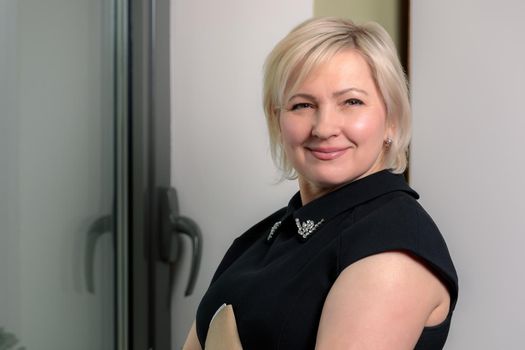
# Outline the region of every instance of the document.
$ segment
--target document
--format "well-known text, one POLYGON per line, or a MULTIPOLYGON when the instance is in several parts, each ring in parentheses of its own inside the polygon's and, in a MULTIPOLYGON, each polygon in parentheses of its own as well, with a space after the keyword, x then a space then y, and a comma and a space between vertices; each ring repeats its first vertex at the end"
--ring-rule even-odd
POLYGON ((205 346, 205 350, 242 350, 242 346, 240 340, 234 313, 232 305, 223 304, 217 311, 211 321, 208 331, 205 346))

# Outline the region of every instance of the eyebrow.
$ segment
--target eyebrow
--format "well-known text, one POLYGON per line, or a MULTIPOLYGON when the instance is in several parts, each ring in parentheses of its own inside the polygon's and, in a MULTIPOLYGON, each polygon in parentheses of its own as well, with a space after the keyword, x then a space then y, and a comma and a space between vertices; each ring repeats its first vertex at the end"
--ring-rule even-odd
POLYGON ((351 88, 344 89, 333 93, 332 96, 334 97, 338 97, 345 94, 346 93, 351 91, 355 91, 363 94, 368 96, 368 94, 365 90, 353 87, 349 87, 351 88))
MULTIPOLYGON (((337 91, 332 94, 333 97, 339 97, 351 91, 355 91, 363 94, 367 96, 368 96, 368 93, 364 90, 358 88, 352 87, 337 91)), ((295 98, 300 97, 307 99, 314 100, 315 100, 315 96, 305 93, 299 93, 291 96, 288 100, 289 101, 290 101, 295 98)))

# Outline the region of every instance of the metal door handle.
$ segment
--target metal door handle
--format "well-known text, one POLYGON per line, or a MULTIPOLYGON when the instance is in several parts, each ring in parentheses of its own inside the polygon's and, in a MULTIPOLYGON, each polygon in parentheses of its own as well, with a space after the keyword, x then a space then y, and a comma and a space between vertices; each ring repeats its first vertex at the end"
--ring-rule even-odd
POLYGON ((161 220, 160 247, 161 258, 166 262, 171 263, 175 263, 179 257, 180 251, 180 236, 185 235, 190 238, 192 245, 192 251, 191 268, 188 283, 185 292, 185 297, 192 294, 197 279, 202 253, 202 235, 199 227, 192 219, 179 215, 179 209, 177 191, 173 188, 167 188, 163 193, 163 202, 161 206, 161 220))
POLYGON ((94 277, 95 250, 96 244, 99 238, 105 233, 109 233, 113 232, 113 228, 114 222, 112 215, 106 215, 95 220, 90 226, 88 230, 84 264, 85 268, 84 272, 85 276, 86 284, 88 292, 93 293, 95 292, 94 277))

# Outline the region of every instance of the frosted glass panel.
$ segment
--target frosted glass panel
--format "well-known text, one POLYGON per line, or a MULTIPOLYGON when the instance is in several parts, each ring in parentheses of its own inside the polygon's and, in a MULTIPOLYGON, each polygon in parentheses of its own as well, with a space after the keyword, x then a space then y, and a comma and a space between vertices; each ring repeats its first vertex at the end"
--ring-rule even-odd
POLYGON ((54 350, 61 349, 114 349, 114 253, 113 226, 114 178, 113 62, 113 1, 92 0, 0 0, 0 290, 0 349, 54 350))

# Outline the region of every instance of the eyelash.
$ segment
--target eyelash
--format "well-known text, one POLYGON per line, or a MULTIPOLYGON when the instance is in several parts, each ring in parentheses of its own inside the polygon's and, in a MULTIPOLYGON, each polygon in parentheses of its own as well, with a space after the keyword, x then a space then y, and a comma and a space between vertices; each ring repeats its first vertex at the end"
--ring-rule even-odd
POLYGON ((364 104, 363 101, 360 100, 355 98, 351 98, 346 100, 345 100, 343 104, 348 105, 362 105, 364 104))
POLYGON ((293 111, 306 108, 313 108, 313 104, 306 102, 300 102, 302 103, 297 103, 291 106, 290 110, 293 111))
MULTIPOLYGON (((290 111, 294 111, 307 108, 315 108, 314 104, 306 102, 300 102, 302 103, 297 103, 291 106, 290 111)), ((346 100, 342 103, 343 106, 347 106, 364 105, 364 103, 362 100, 355 98, 351 98, 346 100)))

